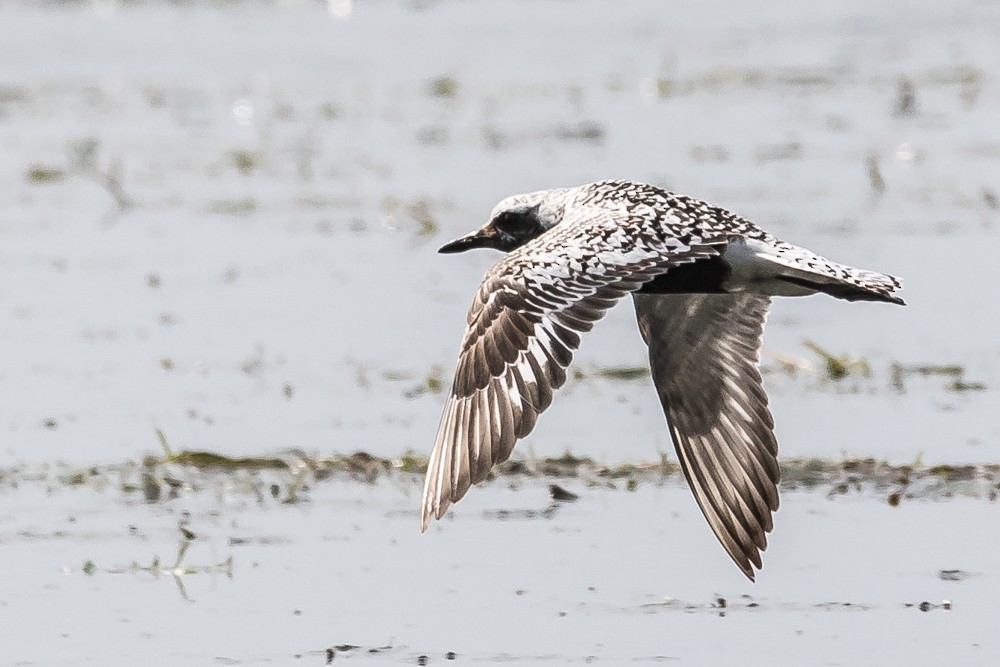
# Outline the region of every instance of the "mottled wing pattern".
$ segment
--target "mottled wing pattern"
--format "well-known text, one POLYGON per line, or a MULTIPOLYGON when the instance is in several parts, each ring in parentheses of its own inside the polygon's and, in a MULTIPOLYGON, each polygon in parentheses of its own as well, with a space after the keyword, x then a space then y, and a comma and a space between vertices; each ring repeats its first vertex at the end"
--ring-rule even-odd
POLYGON ((472 484, 484 480, 494 465, 508 459, 516 441, 530 433, 540 413, 550 405, 554 390, 561 386, 581 336, 619 299, 671 266, 718 254, 712 245, 643 239, 628 229, 621 216, 602 209, 582 207, 554 229, 506 256, 488 272, 472 304, 453 384, 428 465, 423 498, 421 528, 425 531, 431 517, 440 518, 451 503, 463 497, 472 484))
POLYGON ((766 534, 772 530, 772 514, 778 507, 778 479, 777 446, 767 399, 757 365, 769 297, 755 294, 703 294, 661 295, 634 294, 639 329, 648 345, 653 377, 682 468, 701 509, 721 544, 748 578, 755 579, 753 567, 761 568, 760 552, 766 548, 766 534))

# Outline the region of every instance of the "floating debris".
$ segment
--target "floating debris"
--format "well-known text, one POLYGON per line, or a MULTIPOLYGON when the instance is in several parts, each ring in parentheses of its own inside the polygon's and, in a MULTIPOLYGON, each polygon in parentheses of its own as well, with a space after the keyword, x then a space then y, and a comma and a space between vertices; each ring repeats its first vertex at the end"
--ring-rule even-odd
POLYGON ((949 569, 947 570, 943 569, 938 572, 939 579, 946 581, 962 581, 969 577, 969 573, 959 569, 949 569))
POLYGON ((249 196, 238 199, 233 199, 215 200, 208 203, 208 212, 213 214, 234 215, 246 215, 255 212, 258 207, 257 200, 249 196))
POLYGON ((318 106, 318 113, 323 119, 330 120, 340 119, 344 114, 344 110, 341 105, 331 102, 326 102, 318 106))
POLYGON ((878 154, 871 150, 866 156, 865 161, 869 183, 872 195, 876 198, 882 197, 886 189, 886 184, 881 171, 878 154))
POLYGON ((981 190, 981 197, 984 204, 991 210, 995 211, 1000 209, 1000 199, 994 191, 988 187, 983 187, 981 190))
POLYGON ((261 157, 260 153, 254 151, 244 150, 233 150, 229 156, 230 161, 233 167, 241 174, 245 176, 251 175, 258 167, 260 163, 261 157))
POLYGON ((517 510, 503 509, 484 511, 481 517, 487 520, 510 521, 521 521, 541 519, 551 519, 555 514, 559 506, 558 503, 554 503, 542 509, 521 509, 517 510))
POLYGON ((449 132, 447 127, 442 125, 427 125, 417 130, 416 137, 417 142, 423 145, 430 146, 440 146, 446 144, 449 138, 449 132))
POLYGON ((96 183, 104 189, 114 201, 119 212, 125 212, 136 204, 126 193, 123 185, 124 169, 122 159, 114 155, 108 160, 107 167, 102 168, 99 163, 99 155, 101 147, 101 140, 94 138, 88 138, 69 143, 68 150, 69 172, 75 175, 79 175, 96 183))
POLYGON ((555 135, 558 139, 566 141, 579 141, 596 144, 603 142, 606 135, 606 130, 602 124, 594 121, 583 121, 573 125, 567 124, 558 126, 555 131, 555 135))
POLYGON ((450 75, 443 75, 430 80, 427 87, 429 96, 449 99, 457 97, 459 90, 459 84, 457 79, 450 75))
POLYGON ((568 491, 562 487, 556 484, 549 484, 549 494, 552 500, 559 502, 573 502, 579 499, 578 495, 568 491))
POLYGON ((910 117, 916 114, 916 89, 912 80, 904 77, 897 82, 896 99, 893 108, 893 114, 898 117, 910 117))
POLYGON ((770 144, 758 147, 754 152, 754 160, 762 164, 771 162, 795 160, 800 159, 803 155, 802 145, 798 142, 785 142, 787 143, 770 144))
POLYGON ((926 601, 920 602, 919 604, 915 603, 906 603, 904 606, 908 608, 917 608, 922 612, 926 612, 939 609, 946 611, 950 611, 952 608, 952 603, 948 600, 943 600, 941 603, 937 604, 926 601))
POLYGON ((725 162, 729 160, 730 156, 729 151, 725 146, 719 145, 699 145, 691 147, 689 154, 692 160, 699 162, 725 162))

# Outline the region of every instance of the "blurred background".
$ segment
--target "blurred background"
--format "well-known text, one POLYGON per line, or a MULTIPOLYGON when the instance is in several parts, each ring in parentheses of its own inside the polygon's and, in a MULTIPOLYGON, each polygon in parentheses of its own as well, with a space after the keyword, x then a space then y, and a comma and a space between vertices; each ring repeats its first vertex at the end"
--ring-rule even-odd
MULTIPOLYGON (((993 1, 695 3, 497 0, 178 2, 0 2, 0 417, 0 463, 6 471, 117 464, 161 453, 157 428, 175 449, 208 450, 231 456, 267 456, 293 449, 311 458, 358 452, 391 458, 429 454, 472 295, 497 254, 436 255, 441 244, 482 225, 495 203, 508 194, 611 178, 641 180, 723 205, 781 237, 841 262, 904 277, 906 308, 822 298, 777 300, 769 320, 763 362, 783 458, 864 458, 926 465, 1000 462, 1000 344, 994 284, 1000 283, 1000 7, 993 1)), ((530 458, 574 453, 605 465, 674 458, 629 303, 621 305, 585 339, 569 383, 519 453, 530 458)), ((171 545, 182 513, 216 517, 217 539, 204 542, 203 564, 224 560, 239 532, 223 500, 153 509, 123 504, 138 530, 171 545)), ((15 495, 9 483, 0 553, 23 565, 39 557, 31 544, 52 529, 51 488, 15 495)), ((676 496, 702 553, 712 553, 705 576, 743 587, 685 494, 676 496)), ((94 517, 99 572, 132 559, 125 523, 94 517)), ((372 523, 399 517, 399 534, 415 541, 417 482, 390 489, 372 523)), ((72 538, 39 562, 38 576, 6 596, 24 601, 62 562, 75 573, 87 557, 72 538)), ((407 608, 366 588, 351 599, 360 620, 407 608), (371 609, 355 601, 374 594, 371 609)), ((298 645, 254 649, 242 659, 317 651, 337 638, 305 634, 298 645)), ((66 662, 96 654, 38 631, 28 635, 66 662)), ((217 637, 218 652, 158 652, 167 663, 240 653, 217 637)), ((373 645, 425 629, 410 620, 367 639, 373 645)), ((356 488, 332 504, 352 515, 372 499, 356 488)), ((294 545, 321 517, 297 514, 294 545)), ((75 494, 56 502, 61 523, 81 501, 75 494)), ((329 520, 350 534, 361 522, 331 511, 329 520)), ((139 631, 117 658, 143 654, 139 631)), ((234 608, 263 594, 252 587, 235 594, 234 608)), ((657 646, 617 658, 675 654, 657 646)), ((548 654, 543 640, 518 656, 548 654)), ((508 503, 495 487, 476 496, 508 503)), ((792 543, 784 542, 786 568, 793 567, 792 543)), ((396 527, 377 534, 397 545, 396 527)), ((73 583, 84 599, 95 584, 73 583)), ((582 657, 595 650, 572 638, 582 657)), ((896 640, 922 635, 911 625, 896 640)))

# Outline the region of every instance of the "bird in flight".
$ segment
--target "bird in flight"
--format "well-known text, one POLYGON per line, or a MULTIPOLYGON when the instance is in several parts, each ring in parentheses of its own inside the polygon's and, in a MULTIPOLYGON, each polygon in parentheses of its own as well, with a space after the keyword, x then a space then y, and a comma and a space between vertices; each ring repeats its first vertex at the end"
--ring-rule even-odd
POLYGON ((529 434, 561 385, 581 338, 621 297, 632 294, 641 335, 648 346, 652 377, 685 478, 714 533, 741 571, 753 581, 778 503, 777 444, 758 365, 764 323, 772 296, 804 296, 820 292, 849 301, 880 301, 901 304, 899 278, 839 264, 781 240, 723 208, 639 182, 607 180, 569 188, 552 189, 508 197, 497 204, 484 228, 442 246, 442 254, 489 247, 508 253, 486 273, 471 306, 455 374, 428 465, 422 502, 421 531, 488 475, 493 466, 508 459, 516 442, 529 434))

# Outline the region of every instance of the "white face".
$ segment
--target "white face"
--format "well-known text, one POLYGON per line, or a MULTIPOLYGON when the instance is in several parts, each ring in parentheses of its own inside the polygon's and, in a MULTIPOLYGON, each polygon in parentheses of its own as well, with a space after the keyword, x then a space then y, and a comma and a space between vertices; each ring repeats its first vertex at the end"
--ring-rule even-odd
POLYGON ((537 221, 538 231, 535 236, 549 229, 561 221, 567 201, 568 189, 551 189, 506 197, 495 206, 490 217, 490 224, 495 223, 502 214, 511 214, 519 216, 530 215, 537 221))
POLYGON ((492 248, 505 252, 509 252, 534 239, 561 221, 567 200, 567 189, 556 189, 511 196, 504 199, 492 210, 489 222, 482 228, 476 232, 456 240, 442 247, 439 252, 452 253, 477 248, 492 248))

